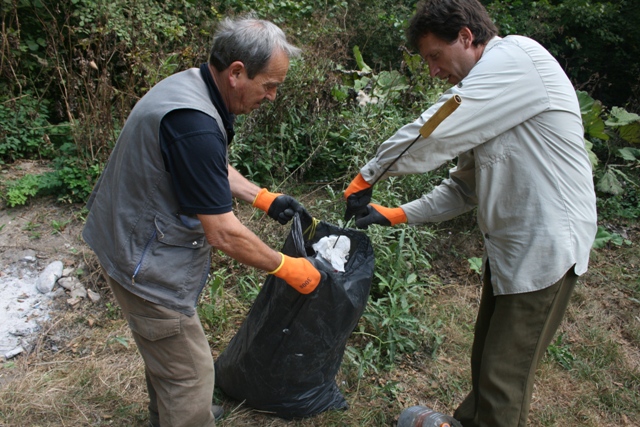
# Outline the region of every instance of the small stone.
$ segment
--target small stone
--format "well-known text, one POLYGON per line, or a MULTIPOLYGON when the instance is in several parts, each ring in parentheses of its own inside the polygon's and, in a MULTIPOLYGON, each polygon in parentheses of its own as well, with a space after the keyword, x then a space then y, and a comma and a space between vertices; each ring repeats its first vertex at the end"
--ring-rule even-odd
POLYGON ((70 298, 68 299, 67 300, 67 304, 69 304, 71 306, 75 306, 79 304, 82 300, 81 298, 70 298))
POLYGON ((19 346, 11 350, 4 355, 5 359, 8 360, 24 352, 24 350, 22 346, 19 346))
POLYGON ((89 300, 93 302, 94 303, 98 303, 96 302, 100 301, 100 294, 90 289, 87 289, 87 293, 89 300))
POLYGON ((70 297, 73 298, 79 298, 83 299, 87 297, 87 292, 85 288, 83 287, 78 287, 73 289, 70 293, 70 297))
POLYGON ((82 285, 78 279, 74 277, 63 277, 58 280, 58 284, 63 288, 70 291, 74 290, 74 289, 82 287, 82 285))
POLYGON ((61 261, 54 261, 46 267, 44 271, 40 274, 37 280, 36 287, 38 291, 44 294, 51 292, 57 281, 62 275, 63 265, 61 261))

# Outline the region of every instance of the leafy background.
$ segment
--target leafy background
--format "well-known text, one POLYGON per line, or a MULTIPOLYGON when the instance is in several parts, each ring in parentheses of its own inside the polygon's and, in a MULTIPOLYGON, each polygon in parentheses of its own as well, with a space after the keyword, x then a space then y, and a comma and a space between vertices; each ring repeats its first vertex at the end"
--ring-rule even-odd
MULTIPOLYGON (((275 102, 237 120, 237 137, 229 153, 233 164, 256 183, 295 195, 315 216, 343 226, 343 189, 380 143, 435 102, 447 86, 431 78, 419 57, 405 47, 402 33, 416 1, 257 0, 253 2, 177 0, 157 1, 62 0, 58 1, 0 0, 2 21, 0 48, 0 191, 7 213, 13 222, 35 209, 39 212, 22 229, 34 246, 43 245, 48 233, 81 227, 86 199, 102 169, 131 108, 154 84, 171 74, 206 61, 213 30, 222 16, 253 12, 282 26, 293 42, 305 50, 302 59, 294 61, 275 102), (53 207, 66 211, 65 217, 49 217, 53 207)), ((636 242, 640 209, 639 31, 640 13, 637 1, 549 1, 506 0, 484 2, 503 34, 524 34, 536 38, 556 56, 577 89, 597 193, 599 229, 592 256, 592 268, 541 368, 531 425, 599 425, 640 419, 639 325, 640 291, 636 242)), ((353 410, 346 414, 327 414, 302 425, 390 425, 402 407, 422 402, 443 411, 452 410, 468 388, 467 362, 480 283, 478 274, 482 245, 472 212, 453 221, 424 227, 370 228, 369 234, 376 248, 377 269, 367 311, 350 339, 338 380, 353 410)), ((79 312, 59 333, 68 333, 70 342, 89 335, 85 343, 58 353, 45 346, 22 366, 4 365, 0 373, 20 368, 15 380, 1 391, 0 422, 9 425, 144 425, 144 375, 125 327, 89 252, 82 252, 91 274, 83 278, 106 297, 98 313, 79 312), (37 406, 27 396, 41 389, 45 403, 37 406), (77 363, 72 369, 63 362, 69 357, 77 363), (98 322, 103 333, 88 328, 98 322)), ((222 350, 243 319, 264 276, 214 252, 210 281, 198 307, 215 355, 222 350)), ((390 179, 376 186, 374 199, 391 207, 426 193, 445 177, 450 164, 428 174, 390 179)), ((285 232, 248 207, 237 205, 237 215, 273 247, 280 246, 285 232)), ((221 395, 216 397, 234 412, 225 419, 226 425, 279 425, 279 421, 238 409, 221 395)))

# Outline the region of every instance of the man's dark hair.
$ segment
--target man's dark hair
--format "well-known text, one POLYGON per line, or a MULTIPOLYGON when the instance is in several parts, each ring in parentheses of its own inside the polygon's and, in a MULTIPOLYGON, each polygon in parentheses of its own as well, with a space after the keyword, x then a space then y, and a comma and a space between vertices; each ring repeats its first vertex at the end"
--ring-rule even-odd
POLYGON ((418 5, 414 16, 410 19, 406 34, 408 44, 412 47, 418 49, 421 38, 430 33, 448 43, 452 42, 457 39, 460 30, 467 26, 474 36, 473 46, 483 45, 489 42, 498 32, 497 28, 490 18, 486 9, 478 0, 425 0, 418 5))

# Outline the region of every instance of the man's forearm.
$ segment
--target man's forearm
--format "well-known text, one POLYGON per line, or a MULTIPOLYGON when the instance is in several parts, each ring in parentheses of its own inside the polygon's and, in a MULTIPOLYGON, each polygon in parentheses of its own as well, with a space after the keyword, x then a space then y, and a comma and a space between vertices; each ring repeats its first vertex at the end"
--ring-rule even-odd
POLYGON ((233 196, 241 200, 251 203, 253 202, 257 194, 261 188, 247 179, 234 168, 230 164, 228 167, 230 188, 233 196))
POLYGON ((210 244, 232 258, 244 264, 258 268, 267 271, 271 271, 277 268, 282 260, 282 256, 276 251, 272 249, 263 242, 237 219, 233 213, 229 213, 218 215, 198 215, 205 231, 206 238, 210 244))

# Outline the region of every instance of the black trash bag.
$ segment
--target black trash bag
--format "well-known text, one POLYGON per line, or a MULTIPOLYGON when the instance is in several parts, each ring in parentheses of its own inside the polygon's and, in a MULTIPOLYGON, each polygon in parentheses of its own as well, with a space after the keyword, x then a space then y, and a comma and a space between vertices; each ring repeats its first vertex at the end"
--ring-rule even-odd
POLYGON ((344 272, 337 272, 326 263, 310 258, 322 273, 322 281, 313 292, 307 295, 300 294, 283 280, 272 275, 268 276, 247 317, 228 345, 215 362, 216 386, 228 396, 258 410, 269 412, 284 419, 305 418, 333 409, 346 409, 348 405, 336 384, 335 379, 343 357, 347 340, 363 313, 367 302, 374 270, 374 253, 368 236, 361 231, 340 228, 325 222, 315 222, 309 215, 300 219, 297 215, 281 252, 290 256, 316 256, 311 245, 327 235, 347 236, 351 241, 351 251, 344 272))

